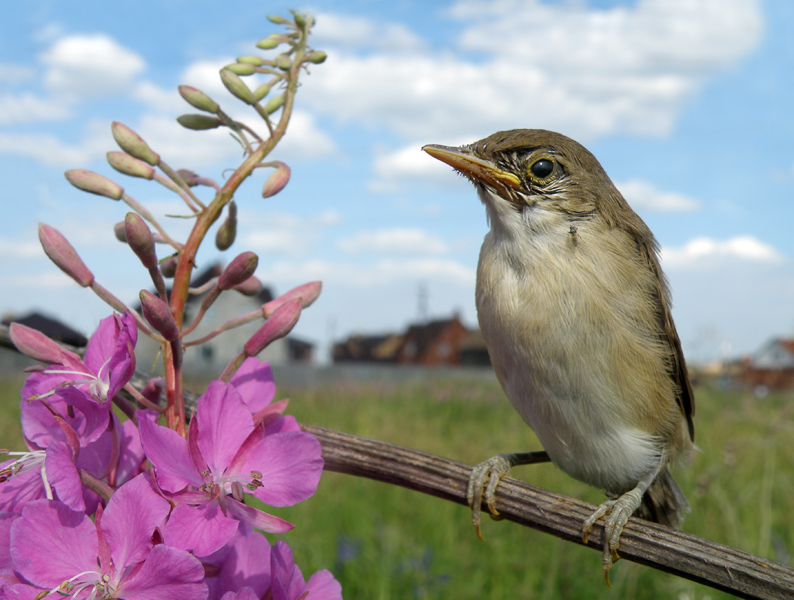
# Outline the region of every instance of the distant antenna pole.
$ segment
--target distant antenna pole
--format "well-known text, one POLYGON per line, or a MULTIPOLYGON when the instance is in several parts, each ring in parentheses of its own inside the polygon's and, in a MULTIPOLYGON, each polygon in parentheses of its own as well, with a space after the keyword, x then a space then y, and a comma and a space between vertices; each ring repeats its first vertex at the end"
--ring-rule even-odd
POLYGON ((417 305, 418 313, 418 318, 421 323, 425 323, 429 321, 429 294, 428 287, 426 282, 420 282, 418 289, 418 301, 417 305))

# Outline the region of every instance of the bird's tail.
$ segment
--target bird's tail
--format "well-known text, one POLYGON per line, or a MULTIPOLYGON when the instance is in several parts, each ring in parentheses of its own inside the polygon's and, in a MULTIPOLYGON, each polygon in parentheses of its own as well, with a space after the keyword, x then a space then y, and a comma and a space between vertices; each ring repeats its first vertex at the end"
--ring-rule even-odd
POLYGON ((643 496, 643 501, 635 516, 671 527, 679 529, 683 521, 684 514, 691 509, 684 495, 667 468, 665 467, 643 496))

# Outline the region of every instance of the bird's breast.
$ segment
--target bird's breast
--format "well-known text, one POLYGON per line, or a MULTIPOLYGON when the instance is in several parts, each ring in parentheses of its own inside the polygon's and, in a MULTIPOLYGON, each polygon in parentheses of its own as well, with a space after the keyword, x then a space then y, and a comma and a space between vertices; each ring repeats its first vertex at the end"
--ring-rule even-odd
POLYGON ((622 232, 591 221, 572 224, 561 220, 558 224, 527 236, 516 236, 495 228, 486 236, 479 259, 476 297, 479 321, 498 377, 512 404, 534 430, 555 464, 576 478, 613 492, 631 487, 657 460, 666 432, 677 424, 657 422, 674 419, 675 400, 666 367, 664 350, 658 340, 658 320, 651 297, 652 273, 629 252, 622 232))

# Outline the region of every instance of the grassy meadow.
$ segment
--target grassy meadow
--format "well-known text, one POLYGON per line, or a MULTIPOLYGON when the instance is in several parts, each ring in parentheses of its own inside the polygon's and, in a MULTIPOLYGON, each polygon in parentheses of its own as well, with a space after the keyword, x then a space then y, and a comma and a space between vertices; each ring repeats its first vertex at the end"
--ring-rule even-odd
MULTIPOLYGON (((475 538, 468 509, 408 490, 340 474, 325 473, 316 496, 300 505, 272 511, 298 525, 285 536, 305 574, 329 567, 342 583, 345 597, 378 600, 440 598, 458 599, 649 598, 701 599, 729 597, 711 589, 622 560, 611 570, 612 588, 604 586, 599 553, 508 522, 486 521, 483 530, 485 543, 475 538)), ((790 512, 794 495, 794 394, 771 394, 760 401, 745 392, 697 388, 696 441, 701 451, 690 466, 674 473, 692 506, 684 530, 794 566, 794 518, 790 512)), ((423 450, 472 464, 500 452, 541 449, 535 437, 512 410, 495 382, 475 380, 419 380, 402 384, 337 384, 320 388, 279 390, 279 396, 292 398, 288 411, 304 422, 423 450)), ((515 468, 514 475, 539 486, 598 504, 603 498, 600 492, 575 481, 549 464, 515 468)), ((0 384, 0 447, 19 447, 18 381, 0 384)))

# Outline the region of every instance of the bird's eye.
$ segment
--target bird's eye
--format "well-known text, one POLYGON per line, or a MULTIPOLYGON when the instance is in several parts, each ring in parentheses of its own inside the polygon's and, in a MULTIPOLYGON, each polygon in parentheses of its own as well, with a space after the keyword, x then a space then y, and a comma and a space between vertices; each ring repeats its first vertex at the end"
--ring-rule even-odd
POLYGON ((545 179, 553 173, 554 169, 554 164, 551 160, 543 158, 543 159, 538 160, 531 165, 529 169, 531 175, 538 179, 545 179))

